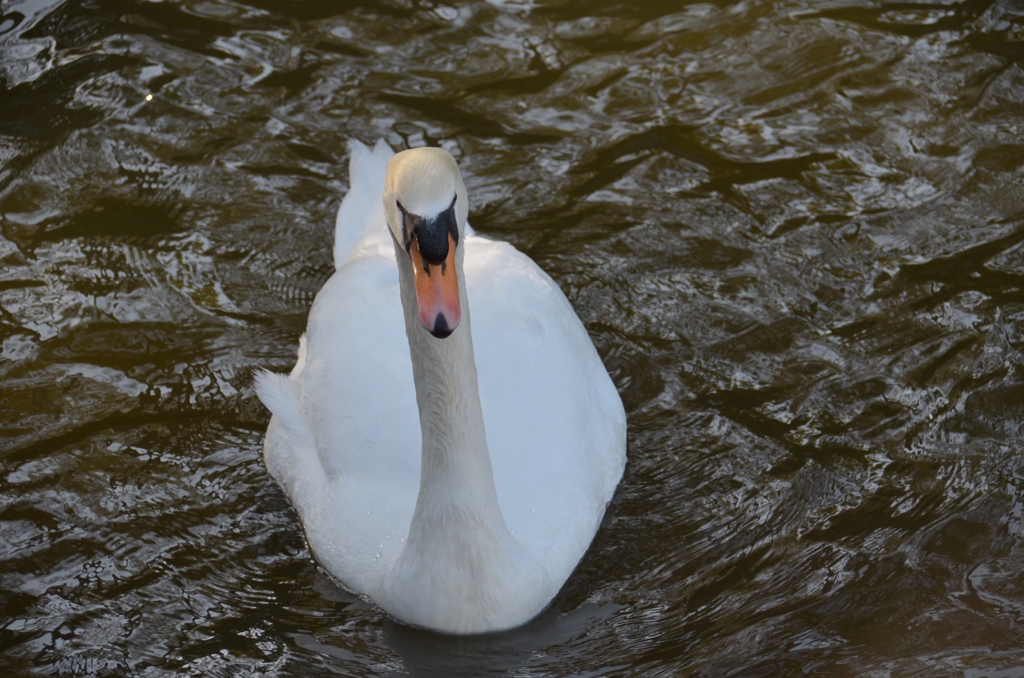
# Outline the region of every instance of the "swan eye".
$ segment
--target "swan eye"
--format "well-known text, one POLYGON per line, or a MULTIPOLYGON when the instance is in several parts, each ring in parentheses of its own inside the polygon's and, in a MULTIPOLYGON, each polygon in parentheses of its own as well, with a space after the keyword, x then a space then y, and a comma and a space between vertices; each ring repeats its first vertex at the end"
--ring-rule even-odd
POLYGON ((402 202, 396 200, 396 205, 402 216, 402 231, 403 245, 408 252, 412 237, 411 229, 409 228, 410 216, 401 203, 402 202))

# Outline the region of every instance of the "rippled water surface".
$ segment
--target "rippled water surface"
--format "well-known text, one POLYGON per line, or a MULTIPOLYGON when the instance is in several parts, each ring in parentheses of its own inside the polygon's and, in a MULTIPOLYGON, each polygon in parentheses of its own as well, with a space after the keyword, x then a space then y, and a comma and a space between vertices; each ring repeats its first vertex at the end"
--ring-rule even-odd
POLYGON ((1008 1, 923 2, 758 0, 708 3, 529 0, 434 4, 426 0, 210 0, 13 0, 0 4, 0 668, 3 675, 525 675, 683 675, 1016 676, 1024 660, 1024 3, 1008 1), (314 294, 330 273, 333 218, 348 184, 346 140, 383 137, 396 148, 440 144, 458 158, 470 192, 472 224, 484 234, 515 244, 552 274, 581 316, 622 395, 629 419, 629 464, 596 541, 549 611, 522 629, 494 636, 449 639, 403 627, 335 586, 312 562, 295 515, 261 462, 261 437, 269 418, 250 388, 253 368, 289 369, 314 294))

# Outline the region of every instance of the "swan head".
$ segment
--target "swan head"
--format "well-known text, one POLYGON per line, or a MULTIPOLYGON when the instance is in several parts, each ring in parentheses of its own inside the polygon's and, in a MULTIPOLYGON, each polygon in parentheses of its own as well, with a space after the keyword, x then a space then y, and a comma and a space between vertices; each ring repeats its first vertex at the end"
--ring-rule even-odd
POLYGON ((399 152, 388 161, 384 192, 382 196, 387 224, 395 240, 409 257, 414 276, 419 319, 424 328, 435 337, 444 338, 450 335, 458 325, 462 314, 458 278, 461 272, 460 246, 468 213, 466 189, 455 160, 449 153, 439 148, 417 148, 399 152))

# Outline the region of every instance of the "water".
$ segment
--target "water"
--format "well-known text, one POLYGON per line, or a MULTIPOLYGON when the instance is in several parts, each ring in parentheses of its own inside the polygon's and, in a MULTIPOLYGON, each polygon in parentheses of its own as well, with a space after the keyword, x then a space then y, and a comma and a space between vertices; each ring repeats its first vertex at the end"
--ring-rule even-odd
POLYGON ((1024 245, 1024 6, 1017 2, 750 1, 734 3, 495 1, 475 3, 291 1, 12 0, 0 6, 0 662, 4 675, 554 675, 1020 675, 1024 664, 1024 245), (259 448, 268 417, 251 390, 252 368, 289 369, 312 297, 331 271, 332 220, 347 185, 347 138, 372 142, 383 135, 394 147, 439 144, 457 156, 469 189, 473 227, 523 249, 555 278, 577 309, 622 394, 629 420, 629 465, 596 541, 548 613, 520 630, 492 636, 448 639, 404 627, 334 586, 309 558, 295 514, 262 465, 259 448))

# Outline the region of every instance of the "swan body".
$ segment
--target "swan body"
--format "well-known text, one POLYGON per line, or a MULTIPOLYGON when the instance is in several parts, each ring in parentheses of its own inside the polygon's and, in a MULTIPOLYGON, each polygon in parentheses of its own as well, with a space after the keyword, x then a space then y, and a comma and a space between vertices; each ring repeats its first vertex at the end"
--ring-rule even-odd
POLYGON ((366 595, 399 621, 444 632, 463 634, 502 630, 525 623, 548 606, 589 546, 624 469, 626 422, 621 400, 582 324, 558 287, 533 261, 509 245, 475 235, 467 224, 466 190, 453 158, 440 149, 415 149, 397 155, 381 140, 372 151, 358 142, 351 143, 350 188, 339 211, 334 252, 336 271, 316 297, 291 375, 257 374, 257 394, 272 413, 264 448, 266 466, 294 504, 316 560, 346 587, 366 595))

